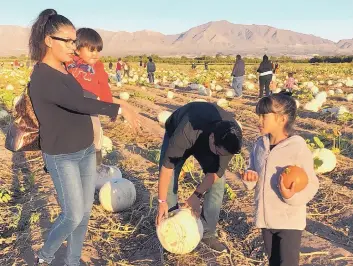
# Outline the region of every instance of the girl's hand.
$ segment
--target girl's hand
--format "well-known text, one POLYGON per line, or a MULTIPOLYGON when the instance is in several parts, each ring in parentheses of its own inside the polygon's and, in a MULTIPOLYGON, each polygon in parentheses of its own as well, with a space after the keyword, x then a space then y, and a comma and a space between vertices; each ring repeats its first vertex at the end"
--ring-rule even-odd
POLYGON ((278 187, 283 198, 288 199, 292 197, 296 192, 295 191, 295 182, 292 182, 292 183, 289 189, 286 188, 283 182, 283 178, 281 174, 280 178, 280 182, 278 187))
POLYGON ((252 182, 257 182, 258 180, 258 173, 255 171, 251 170, 247 170, 244 174, 242 178, 244 182, 245 181, 252 182))

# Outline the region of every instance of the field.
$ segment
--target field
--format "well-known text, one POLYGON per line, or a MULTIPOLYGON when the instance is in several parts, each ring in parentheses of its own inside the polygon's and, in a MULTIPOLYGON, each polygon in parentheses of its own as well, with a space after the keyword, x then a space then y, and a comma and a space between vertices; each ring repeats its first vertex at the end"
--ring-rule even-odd
MULTIPOLYGON (((231 251, 230 255, 217 255, 201 243, 193 253, 185 255, 175 255, 162 252, 155 231, 156 199, 158 171, 154 151, 160 147, 164 129, 158 124, 157 116, 163 110, 171 111, 195 99, 204 99, 213 103, 224 97, 226 90, 230 88, 230 76, 231 66, 211 66, 206 73, 200 65, 195 71, 189 66, 157 65, 156 85, 148 85, 144 69, 134 65, 129 78, 118 84, 114 81, 114 74, 110 72, 112 93, 118 97, 121 92, 128 92, 130 96, 128 102, 137 108, 150 123, 144 134, 134 135, 128 125, 121 119, 114 124, 103 118, 104 134, 112 139, 115 148, 105 157, 105 163, 117 165, 125 177, 135 184, 138 198, 132 208, 121 213, 112 214, 104 211, 96 196, 82 257, 82 265, 267 265, 260 233, 254 226, 254 215, 253 192, 246 191, 239 179, 239 173, 244 170, 252 144, 259 134, 257 124, 257 117, 254 111, 258 96, 256 65, 246 65, 246 81, 244 85, 244 96, 240 99, 229 99, 225 109, 231 112, 242 125, 245 140, 242 154, 233 158, 227 173, 227 188, 224 198, 218 229, 219 236, 227 244, 231 251), (190 83, 206 84, 212 91, 212 96, 204 96, 199 93, 210 94, 210 90, 190 87, 190 83), (175 93, 173 99, 167 98, 168 91, 175 93)), ((348 95, 353 92, 353 69, 351 64, 282 64, 277 79, 277 87, 282 87, 288 72, 294 72, 299 84, 294 96, 300 103, 295 132, 305 138, 312 148, 323 145, 336 153, 337 165, 333 171, 318 175, 320 182, 319 192, 308 206, 307 227, 303 237, 301 253, 301 265, 353 265, 353 127, 353 103, 348 95), (324 103, 315 110, 307 110, 318 89, 328 94, 324 103)), ((1 189, 9 195, 10 200, 6 203, 0 203, 0 265, 33 265, 33 252, 41 247, 50 227, 60 211, 55 198, 55 191, 49 175, 44 173, 41 155, 37 152, 12 154, 4 148, 5 133, 11 118, 14 98, 21 93, 29 77, 30 70, 23 68, 13 70, 8 63, 0 70, 0 109, 8 110, 9 116, 1 117, 0 156, 1 189)), ((180 202, 186 199, 202 176, 196 162, 190 160, 189 167, 180 183, 180 202)), ((54 265, 62 265, 66 248, 62 247, 57 253, 54 265)))

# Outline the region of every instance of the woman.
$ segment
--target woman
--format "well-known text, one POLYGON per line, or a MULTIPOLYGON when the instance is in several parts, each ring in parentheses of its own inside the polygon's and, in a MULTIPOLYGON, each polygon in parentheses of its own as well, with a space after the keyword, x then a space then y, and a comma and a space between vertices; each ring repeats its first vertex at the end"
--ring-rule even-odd
MULTIPOLYGON (((55 253, 66 239, 67 241, 67 254, 65 260, 66 266, 80 265, 80 258, 94 197, 96 170, 95 148, 93 144, 93 130, 90 115, 99 114, 108 116, 114 121, 118 114, 119 104, 108 103, 84 97, 82 88, 73 76, 67 72, 64 63, 71 61, 74 54, 76 38, 76 31, 72 23, 66 17, 59 15, 52 8, 42 11, 32 27, 29 42, 29 46, 31 59, 38 62, 34 68, 29 89, 29 94, 40 125, 40 141, 44 159, 57 193, 58 202, 61 207, 62 211, 50 231, 44 245, 36 257, 36 263, 40 265, 50 264, 54 257, 55 253)), ((137 116, 128 108, 123 112, 128 121, 134 121, 137 116)))
POLYGON ((271 61, 269 60, 267 55, 264 55, 263 57, 263 61, 261 62, 259 67, 257 71, 259 73, 259 87, 260 85, 259 92, 259 98, 262 98, 264 89, 265 89, 265 96, 269 96, 270 94, 270 84, 272 80, 273 70, 272 72, 273 68, 271 61))

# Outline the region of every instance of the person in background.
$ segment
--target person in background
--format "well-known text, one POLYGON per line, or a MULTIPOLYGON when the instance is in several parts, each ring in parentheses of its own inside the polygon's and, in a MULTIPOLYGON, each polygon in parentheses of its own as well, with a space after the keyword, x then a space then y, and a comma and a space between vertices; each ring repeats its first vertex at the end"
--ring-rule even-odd
POLYGON ((156 68, 155 64, 152 59, 152 56, 151 58, 150 56, 149 61, 147 64, 147 70, 149 81, 150 83, 154 83, 154 74, 156 70, 156 68))
POLYGON ((156 220, 157 227, 162 220, 168 217, 168 213, 179 208, 178 201, 178 177, 185 162, 190 156, 194 156, 199 163, 205 175, 202 181, 186 202, 186 206, 190 208, 195 216, 201 218, 204 228, 203 242, 216 252, 228 252, 227 247, 218 240, 216 230, 222 203, 225 186, 225 178, 224 174, 233 155, 240 152, 242 144, 242 132, 240 127, 231 114, 216 105, 211 103, 195 102, 184 105, 174 111, 165 124, 166 129, 161 150, 159 166, 158 199, 159 202, 156 220), (202 214, 200 208, 200 199, 204 198, 202 212, 202 214))
POLYGON ((257 139, 250 154, 249 166, 242 178, 247 190, 255 189, 255 223, 257 228, 261 229, 266 252, 268 256, 270 266, 299 266, 301 238, 306 225, 306 208, 317 192, 319 187, 319 182, 314 169, 312 154, 305 141, 301 136, 293 134, 293 129, 297 113, 296 103, 292 97, 280 93, 261 98, 256 107, 256 113, 259 117, 259 127, 262 136, 257 139), (308 177, 308 183, 304 189, 299 192, 295 192, 296 182, 292 182, 289 188, 285 187, 281 173, 290 165, 295 165, 303 169, 308 177))
POLYGON ((209 69, 208 62, 205 62, 204 65, 205 70, 208 70, 209 69))
POLYGON ((194 61, 192 64, 192 69, 196 69, 196 65, 194 61))
POLYGON ((294 74, 292 73, 288 73, 288 77, 285 84, 285 89, 289 91, 291 94, 293 91, 294 86, 297 86, 297 83, 294 77, 294 74))
POLYGON ((142 67, 143 66, 143 62, 142 57, 140 57, 139 66, 142 67))
POLYGON ((237 55, 236 57, 236 61, 233 68, 231 76, 232 75, 233 77, 232 86, 235 92, 235 96, 237 97, 241 97, 242 95, 242 88, 244 79, 245 71, 245 64, 240 55, 237 55))
POLYGON ((109 69, 112 70, 113 66, 113 64, 110 60, 109 65, 109 69))
POLYGON ((265 96, 269 96, 270 94, 270 84, 272 80, 273 70, 272 64, 267 55, 264 55, 263 57, 263 61, 261 62, 259 67, 257 71, 259 74, 259 98, 261 98, 263 97, 264 89, 265 91, 265 96))
POLYGON ((125 76, 129 77, 130 67, 128 63, 129 62, 124 62, 124 78, 125 76))
POLYGON ((120 59, 122 58, 118 58, 118 60, 116 68, 116 74, 117 82, 121 82, 122 78, 123 64, 122 60, 120 59))
POLYGON ((276 62, 273 67, 273 74, 278 74, 279 72, 279 64, 280 63, 276 62))

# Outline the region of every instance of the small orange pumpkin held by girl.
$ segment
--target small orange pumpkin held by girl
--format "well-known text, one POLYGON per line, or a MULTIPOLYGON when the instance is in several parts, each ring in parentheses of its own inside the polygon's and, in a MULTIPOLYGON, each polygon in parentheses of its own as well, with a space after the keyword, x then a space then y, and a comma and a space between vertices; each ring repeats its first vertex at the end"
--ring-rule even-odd
POLYGON ((297 166, 287 166, 283 171, 281 175, 283 179, 283 183, 286 188, 290 189, 292 183, 294 182, 295 184, 295 192, 299 192, 303 190, 306 187, 308 183, 308 177, 305 171, 301 168, 297 166))

